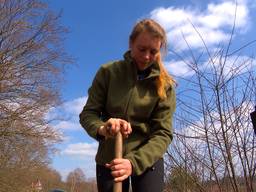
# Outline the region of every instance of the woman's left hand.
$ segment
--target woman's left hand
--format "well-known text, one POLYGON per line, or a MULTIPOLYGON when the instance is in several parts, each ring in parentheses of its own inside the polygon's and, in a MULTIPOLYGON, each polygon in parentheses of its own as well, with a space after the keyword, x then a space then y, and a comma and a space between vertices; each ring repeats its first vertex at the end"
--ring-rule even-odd
POLYGON ((105 165, 107 168, 111 169, 111 173, 114 178, 115 183, 116 182, 120 182, 128 178, 132 173, 132 166, 131 162, 127 159, 122 159, 123 158, 119 159, 115 159, 105 165))

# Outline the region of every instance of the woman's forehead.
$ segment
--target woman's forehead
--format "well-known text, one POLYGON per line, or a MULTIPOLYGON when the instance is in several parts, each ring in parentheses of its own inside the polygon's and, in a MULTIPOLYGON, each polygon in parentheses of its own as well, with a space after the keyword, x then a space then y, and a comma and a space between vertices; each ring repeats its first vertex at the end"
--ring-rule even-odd
POLYGON ((135 44, 139 46, 152 47, 152 46, 157 49, 158 48, 160 48, 161 44, 161 39, 159 37, 155 37, 153 34, 146 32, 142 32, 144 33, 139 34, 137 37, 133 42, 135 44))

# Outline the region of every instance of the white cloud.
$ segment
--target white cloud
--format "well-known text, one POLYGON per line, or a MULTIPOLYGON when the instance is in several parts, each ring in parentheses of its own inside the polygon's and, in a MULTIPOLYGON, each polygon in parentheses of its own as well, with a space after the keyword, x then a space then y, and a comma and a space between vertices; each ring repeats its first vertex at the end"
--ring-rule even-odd
MULTIPOLYGON (((150 13, 152 18, 156 20, 166 29, 169 45, 177 51, 187 50, 188 48, 184 40, 186 40, 191 48, 200 48, 204 47, 203 43, 198 34, 196 30, 199 32, 207 46, 208 47, 216 46, 220 43, 224 43, 228 41, 235 17, 235 12, 236 6, 234 2, 228 1, 217 4, 212 3, 208 5, 207 9, 204 11, 181 8, 176 8, 172 7, 166 8, 161 7, 154 10, 150 13), (194 24, 195 30, 193 27, 194 24)), ((237 6, 236 21, 236 30, 245 31, 248 29, 249 23, 249 11, 247 5, 245 1, 240 1, 237 6)))
POLYGON ((207 14, 199 16, 198 18, 199 20, 198 21, 201 25, 215 29, 216 28, 220 28, 226 26, 232 27, 234 23, 234 18, 236 21, 236 28, 241 28, 246 27, 246 25, 248 21, 248 10, 246 4, 243 3, 245 2, 242 2, 236 6, 237 5, 233 2, 224 2, 220 4, 209 4, 207 10, 207 14), (236 8, 238 10, 235 12, 236 8), (235 13, 236 14, 236 18, 235 17, 235 13))
POLYGON ((51 108, 47 114, 46 115, 46 119, 49 120, 55 120, 52 122, 52 126, 58 130, 65 130, 74 131, 81 130, 81 127, 79 121, 79 115, 83 108, 86 102, 87 98, 88 97, 81 97, 68 101, 64 103, 58 107, 54 108, 51 108))
POLYGON ((224 59, 226 58, 220 58, 220 56, 214 59, 214 63, 213 64, 210 60, 206 62, 201 67, 201 68, 208 69, 210 68, 210 71, 213 67, 213 65, 216 66, 215 69, 219 70, 223 70, 223 77, 224 75, 227 79, 228 78, 233 75, 237 75, 245 72, 250 70, 251 69, 256 66, 256 60, 247 56, 239 55, 241 56, 231 56, 226 59, 224 64, 224 59), (222 67, 217 67, 219 66, 221 66, 222 67))
POLYGON ((77 98, 73 100, 67 102, 63 104, 62 108, 67 112, 72 114, 76 114, 75 115, 80 113, 82 110, 86 102, 87 98, 88 97, 80 97, 78 98, 77 98))
MULTIPOLYGON (((203 71, 207 71, 212 70, 214 65, 215 70, 220 69, 218 70, 223 70, 222 72, 224 73, 224 77, 229 78, 233 75, 237 75, 250 70, 255 67, 256 67, 256 60, 250 57, 244 55, 236 56, 231 56, 226 59, 224 65, 224 56, 221 60, 220 56, 222 56, 220 54, 219 56, 214 58, 214 63, 212 63, 210 59, 199 66, 198 70, 203 71)), ((175 61, 176 60, 172 60, 170 61, 165 61, 165 66, 166 68, 172 75, 180 77, 186 77, 191 76, 195 73, 194 72, 189 65, 191 61, 185 61, 181 60, 175 61)))
POLYGON ((78 97, 80 98, 76 98, 70 101, 65 102, 61 105, 55 108, 51 108, 48 112, 46 116, 46 119, 62 119, 66 117, 75 116, 79 115, 79 114, 82 110, 86 102, 87 98, 88 97, 78 97))
POLYGON ((172 75, 177 76, 181 76, 185 77, 186 76, 190 76, 194 74, 194 73, 188 66, 184 61, 173 61, 175 60, 171 61, 165 62, 165 65, 167 69, 172 75))
POLYGON ((62 134, 62 137, 61 138, 63 142, 67 143, 73 140, 73 137, 69 135, 62 134))
POLYGON ((97 151, 98 143, 94 142, 95 143, 81 143, 69 144, 66 149, 63 150, 63 154, 68 155, 74 155, 82 157, 91 156, 95 156, 97 151))
POLYGON ((179 27, 187 23, 188 20, 192 20, 194 16, 194 13, 190 10, 181 9, 172 7, 166 8, 161 7, 156 9, 151 12, 151 17, 156 20, 168 31, 172 30, 174 28, 179 27))
POLYGON ((72 143, 68 144, 65 148, 62 149, 57 157, 56 163, 56 168, 60 173, 62 177, 63 180, 66 180, 67 177, 70 172, 77 168, 81 168, 84 172, 86 176, 87 179, 96 177, 95 172, 95 165, 96 167, 95 159, 96 151, 97 153, 98 143, 96 142, 90 142, 92 143, 86 142, 78 142, 76 143, 72 143))
POLYGON ((65 121, 61 121, 59 122, 55 125, 54 126, 55 129, 60 130, 73 130, 73 131, 77 130, 81 130, 81 126, 79 122, 65 121))
MULTIPOLYGON (((166 8, 161 7, 156 9, 151 12, 151 17, 156 20, 166 29, 168 41, 171 48, 173 50, 177 53, 190 49, 194 50, 195 49, 205 51, 204 41, 209 52, 213 52, 217 45, 228 42, 230 38, 230 32, 234 23, 235 15, 235 11, 237 8, 236 16, 236 32, 243 32, 247 30, 250 23, 249 12, 247 1, 243 0, 238 1, 237 7, 234 1, 225 1, 218 3, 210 3, 205 10, 200 11, 196 9, 170 7, 166 8), (194 24, 195 28, 192 28, 194 24)), ((182 61, 176 61, 172 60, 172 61, 165 62, 167 68, 170 73, 176 76, 190 76, 194 74, 192 70, 182 61)), ((226 74, 231 74, 230 72, 236 68, 236 65, 249 58, 245 56, 240 56, 238 60, 235 56, 228 59, 225 69, 226 74), (234 62, 236 58, 238 61, 234 62)), ((203 66, 199 66, 206 69, 210 66, 208 61, 203 63, 203 66)), ((188 60, 185 56, 183 59, 188 60)), ((220 64, 219 62, 214 64, 220 64)))

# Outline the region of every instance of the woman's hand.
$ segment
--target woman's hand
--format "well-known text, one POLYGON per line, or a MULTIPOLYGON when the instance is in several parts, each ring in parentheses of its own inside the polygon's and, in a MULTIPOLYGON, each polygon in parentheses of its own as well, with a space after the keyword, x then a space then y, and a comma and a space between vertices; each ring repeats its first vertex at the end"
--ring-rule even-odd
POLYGON ((111 173, 114 178, 115 183, 116 182, 120 182, 128 178, 132 173, 132 166, 131 162, 127 159, 122 159, 123 158, 119 159, 115 159, 105 165, 107 168, 111 169, 111 173))
POLYGON ((122 119, 116 118, 111 118, 105 122, 104 126, 102 126, 98 129, 98 133, 101 135, 106 137, 106 138, 110 137, 114 137, 120 130, 122 134, 126 139, 130 133, 131 135, 132 129, 130 123, 122 119))

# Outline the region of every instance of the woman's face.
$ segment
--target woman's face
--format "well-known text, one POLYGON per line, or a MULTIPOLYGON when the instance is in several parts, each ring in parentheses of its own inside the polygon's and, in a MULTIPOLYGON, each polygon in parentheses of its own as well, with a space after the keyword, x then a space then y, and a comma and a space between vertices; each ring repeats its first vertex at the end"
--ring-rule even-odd
POLYGON ((138 68, 138 69, 142 70, 148 67, 152 62, 156 61, 157 56, 160 51, 161 45, 161 39, 157 37, 155 37, 151 34, 148 32, 141 32, 136 38, 136 39, 131 42, 130 43, 131 56, 135 61, 138 68))

